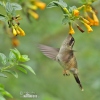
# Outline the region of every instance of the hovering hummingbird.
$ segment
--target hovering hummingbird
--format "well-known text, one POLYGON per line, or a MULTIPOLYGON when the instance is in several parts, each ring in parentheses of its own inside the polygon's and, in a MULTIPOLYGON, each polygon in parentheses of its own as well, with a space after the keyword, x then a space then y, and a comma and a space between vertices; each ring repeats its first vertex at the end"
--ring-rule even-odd
POLYGON ((60 48, 59 50, 59 48, 55 48, 48 46, 40 44, 39 45, 40 52, 41 50, 43 54, 49 58, 55 60, 56 61, 63 67, 64 71, 63 75, 70 75, 69 72, 70 71, 73 75, 76 81, 79 85, 79 86, 83 92, 83 89, 81 83, 79 79, 78 74, 77 62, 74 54, 74 50, 72 50, 73 46, 75 42, 75 41, 71 34, 68 35, 68 36, 63 42, 60 48))

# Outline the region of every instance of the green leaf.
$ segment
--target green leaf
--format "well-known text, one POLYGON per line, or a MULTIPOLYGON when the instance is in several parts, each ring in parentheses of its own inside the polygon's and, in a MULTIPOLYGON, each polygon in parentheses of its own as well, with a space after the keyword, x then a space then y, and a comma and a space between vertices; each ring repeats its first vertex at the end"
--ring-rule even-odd
POLYGON ((76 9, 78 8, 75 6, 71 6, 73 7, 69 7, 69 12, 71 12, 76 9))
POLYGON ((0 53, 0 56, 2 61, 1 61, 3 65, 6 65, 7 61, 7 60, 6 56, 2 53, 0 53))
POLYGON ((19 64, 19 66, 21 66, 27 69, 32 72, 32 73, 36 75, 34 71, 30 66, 22 64, 19 64))
POLYGON ((8 97, 13 98, 13 97, 9 92, 5 91, 2 92, 3 95, 8 97))
POLYGON ((15 48, 16 49, 11 49, 11 50, 15 55, 17 59, 20 59, 21 55, 19 51, 15 48))
POLYGON ((9 70, 5 70, 3 71, 7 72, 11 74, 16 78, 18 78, 18 73, 17 75, 16 71, 9 70))
POLYGON ((5 74, 1 73, 0 72, 0 77, 8 78, 7 77, 5 74))
POLYGON ((60 5, 64 8, 68 7, 67 6, 67 5, 63 0, 59 0, 59 5, 60 5))
POLYGON ((18 66, 17 69, 26 74, 27 74, 27 71, 22 67, 18 66))
POLYGON ((0 91, 4 91, 4 87, 1 83, 0 86, 0 91))
POLYGON ((15 3, 11 3, 12 6, 14 10, 21 10, 22 8, 19 4, 15 3))
POLYGON ((10 2, 7 2, 5 8, 6 6, 6 12, 11 14, 13 12, 13 8, 10 2))
POLYGON ((1 21, 5 21, 6 19, 5 15, 1 14, 0 15, 0 19, 1 21))
POLYGON ((67 7, 67 4, 62 0, 58 0, 60 1, 53 1, 49 3, 47 7, 50 8, 59 6, 63 8, 67 7))
POLYGON ((47 6, 47 8, 57 7, 57 6, 54 2, 53 0, 52 2, 50 2, 47 6))
POLYGON ((62 24, 64 24, 64 25, 68 23, 69 21, 68 17, 65 17, 64 19, 63 17, 62 24))
POLYGON ((28 57, 28 55, 22 55, 19 60, 21 62, 25 62, 30 60, 28 57))
POLYGON ((3 85, 1 83, 0 85, 0 100, 6 100, 2 97, 4 96, 8 96, 7 97, 13 98, 11 94, 5 90, 3 85))
POLYGON ((15 63, 13 62, 17 61, 17 59, 15 53, 14 53, 11 51, 10 50, 9 57, 9 63, 15 63))

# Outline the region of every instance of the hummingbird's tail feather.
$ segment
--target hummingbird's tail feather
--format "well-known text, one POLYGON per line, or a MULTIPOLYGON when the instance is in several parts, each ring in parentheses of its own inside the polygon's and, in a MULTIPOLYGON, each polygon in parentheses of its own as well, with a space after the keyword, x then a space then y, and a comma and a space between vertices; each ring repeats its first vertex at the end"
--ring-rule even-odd
POLYGON ((77 74, 73 74, 76 81, 79 85, 79 87, 80 87, 83 92, 84 90, 82 86, 81 83, 77 74))

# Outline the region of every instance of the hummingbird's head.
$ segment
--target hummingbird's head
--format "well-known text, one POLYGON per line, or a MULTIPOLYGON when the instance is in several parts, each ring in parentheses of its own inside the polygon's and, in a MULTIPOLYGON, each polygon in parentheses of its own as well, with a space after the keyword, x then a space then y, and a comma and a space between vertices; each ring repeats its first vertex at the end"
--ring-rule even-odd
POLYGON ((70 33, 67 38, 67 45, 71 47, 72 48, 75 42, 75 40, 70 33))
POLYGON ((63 44, 64 48, 71 49, 72 49, 75 42, 75 40, 71 34, 70 33, 64 41, 63 44))

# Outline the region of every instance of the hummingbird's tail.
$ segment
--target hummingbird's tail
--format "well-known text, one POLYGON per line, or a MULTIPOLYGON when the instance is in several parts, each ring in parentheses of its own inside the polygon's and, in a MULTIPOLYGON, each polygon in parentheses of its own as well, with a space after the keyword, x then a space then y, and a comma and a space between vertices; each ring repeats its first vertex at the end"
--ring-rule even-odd
POLYGON ((81 83, 77 74, 73 74, 76 81, 79 85, 79 87, 80 87, 83 92, 84 90, 82 87, 81 83))

